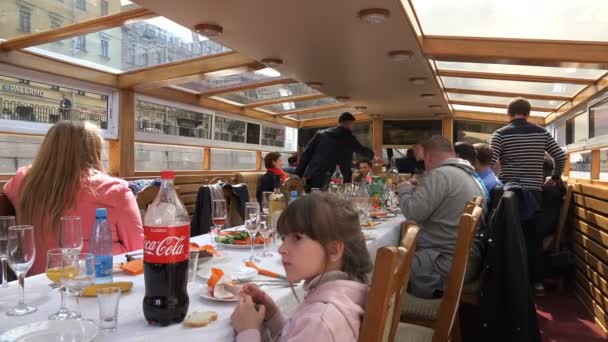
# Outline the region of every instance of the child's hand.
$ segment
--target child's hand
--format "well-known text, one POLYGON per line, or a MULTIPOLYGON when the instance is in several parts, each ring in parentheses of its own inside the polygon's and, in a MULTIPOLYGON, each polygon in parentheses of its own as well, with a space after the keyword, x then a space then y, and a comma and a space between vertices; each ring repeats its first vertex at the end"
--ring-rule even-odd
POLYGON ((265 317, 265 307, 262 305, 256 305, 250 296, 245 295, 239 299, 239 303, 233 312, 231 316, 232 325, 237 334, 250 329, 259 329, 265 317))
POLYGON ((265 292, 259 289, 256 285, 252 284, 245 284, 242 288, 242 294, 246 295, 251 297, 254 303, 259 304, 264 306, 266 310, 266 314, 264 320, 270 320, 278 310, 278 309, 271 297, 267 296, 265 292))

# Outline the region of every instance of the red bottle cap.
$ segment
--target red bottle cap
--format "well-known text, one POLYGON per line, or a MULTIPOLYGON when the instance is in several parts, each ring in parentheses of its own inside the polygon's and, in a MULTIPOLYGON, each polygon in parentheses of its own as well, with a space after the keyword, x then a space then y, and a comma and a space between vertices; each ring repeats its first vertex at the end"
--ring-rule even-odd
POLYGON ((161 179, 175 179, 176 174, 175 171, 170 170, 160 171, 161 179))

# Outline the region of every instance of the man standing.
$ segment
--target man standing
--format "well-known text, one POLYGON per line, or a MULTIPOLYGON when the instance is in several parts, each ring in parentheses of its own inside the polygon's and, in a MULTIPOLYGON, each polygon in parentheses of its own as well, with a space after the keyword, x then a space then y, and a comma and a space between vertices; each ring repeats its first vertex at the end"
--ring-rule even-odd
MULTIPOLYGON (((473 176, 475 170, 469 162, 456 157, 452 144, 445 137, 433 136, 422 144, 426 169, 425 175, 418 181, 414 179, 400 183, 398 187, 399 204, 405 217, 420 224, 420 231, 412 266, 408 290, 412 295, 423 298, 432 298, 440 296, 446 284, 448 273, 451 267, 456 242, 458 238, 460 217, 464 212, 467 202, 471 201, 477 196, 485 197, 483 189, 473 176)), ((472 247, 464 281, 469 282, 477 276, 481 262, 481 241, 477 238, 472 247)))
POLYGON ((352 129, 355 119, 352 114, 345 112, 340 115, 337 126, 323 130, 317 132, 306 146, 296 170, 296 174, 306 180, 307 188, 323 188, 329 184, 330 177, 338 165, 346 183, 351 182, 351 169, 353 153, 357 153, 368 159, 372 159, 374 155, 372 150, 361 145, 352 133, 352 129))
POLYGON ((544 290, 542 283, 542 274, 539 266, 542 250, 542 241, 537 236, 537 222, 541 216, 543 184, 555 186, 555 182, 561 180, 561 176, 566 160, 566 156, 555 140, 546 129, 538 125, 528 122, 531 106, 529 102, 522 98, 517 98, 510 103, 507 110, 510 121, 508 125, 494 132, 491 138, 492 160, 492 165, 500 164, 499 178, 503 183, 514 182, 518 183, 531 194, 530 198, 537 203, 527 203, 535 213, 532 217, 522 220, 522 226, 526 240, 526 245, 528 253, 528 263, 535 291, 540 295, 544 290), (555 161, 555 167, 551 176, 544 180, 543 167, 545 152, 549 153, 555 161))
POLYGON ((59 108, 59 112, 61 115, 61 120, 70 120, 71 118, 70 112, 72 108, 72 102, 67 98, 65 94, 62 94, 62 98, 60 101, 59 108))

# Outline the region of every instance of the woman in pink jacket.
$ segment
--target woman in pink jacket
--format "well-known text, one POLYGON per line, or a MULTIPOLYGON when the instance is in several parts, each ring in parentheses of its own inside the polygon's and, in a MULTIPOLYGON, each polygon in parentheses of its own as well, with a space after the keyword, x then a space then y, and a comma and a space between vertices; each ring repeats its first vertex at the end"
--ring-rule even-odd
POLYGON ((338 341, 342 342, 357 341, 367 299, 367 275, 371 270, 372 266, 356 211, 348 202, 328 193, 316 193, 300 198, 289 206, 282 214, 277 225, 278 231, 284 239, 279 250, 288 280, 294 282, 305 280, 304 288, 308 293, 290 318, 285 319, 271 298, 252 284, 244 286, 240 300, 231 317, 233 326, 237 333, 236 342, 258 342, 261 338, 260 328, 264 324, 269 330, 274 339, 278 341, 338 341))
POLYGON ((4 187, 4 191, 16 210, 19 224, 33 224, 35 233, 36 245, 36 258, 28 276, 45 272, 47 250, 60 247, 58 241, 60 226, 59 221, 62 216, 81 216, 83 238, 83 251, 87 252, 90 233, 95 221, 95 208, 108 208, 108 220, 112 231, 113 253, 118 254, 143 248, 143 231, 141 219, 136 201, 125 181, 104 174, 101 159, 103 140, 97 127, 88 123, 61 121, 50 128, 32 165, 20 168, 15 175, 4 187))

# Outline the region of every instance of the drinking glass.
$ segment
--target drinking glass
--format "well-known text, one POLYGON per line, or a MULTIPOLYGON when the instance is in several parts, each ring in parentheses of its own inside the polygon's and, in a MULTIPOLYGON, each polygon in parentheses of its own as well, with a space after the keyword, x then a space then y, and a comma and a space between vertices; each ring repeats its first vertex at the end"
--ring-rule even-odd
POLYGON ((221 250, 220 238, 221 240, 221 228, 225 225, 227 213, 226 206, 226 200, 213 200, 212 207, 212 219, 214 227, 213 232, 212 230, 211 237, 212 241, 215 241, 214 235, 218 236, 217 237, 217 248, 221 250))
POLYGON ((250 237, 251 242, 251 254, 248 260, 252 262, 259 262, 259 259, 254 258, 254 248, 255 238, 258 232, 260 225, 260 210, 258 202, 247 202, 245 205, 245 228, 248 232, 250 237))
POLYGON ((19 301, 17 306, 6 312, 7 316, 19 316, 31 313, 37 310, 37 308, 26 305, 24 301, 24 285, 25 275, 31 267, 35 259, 35 247, 34 230, 32 225, 22 225, 20 226, 11 226, 8 230, 8 239, 7 243, 8 249, 8 261, 10 268, 14 271, 18 278, 20 290, 19 293, 19 301))
POLYGON ((15 225, 15 216, 0 216, 0 258, 2 277, 2 282, 1 287, 5 288, 8 287, 7 274, 8 270, 7 265, 7 248, 8 232, 8 228, 15 225))
POLYGON ((83 238, 81 221, 80 217, 76 216, 65 216, 60 218, 60 246, 64 251, 71 252, 76 252, 80 253, 82 249, 83 243, 83 238))
MULTIPOLYGON (((79 296, 84 289, 92 284, 95 278, 95 270, 94 255, 90 253, 65 253, 63 256, 63 266, 60 275, 60 281, 68 290, 75 292, 79 296)), ((75 315, 81 316, 80 312, 74 312, 75 315)))
POLYGON ((317 192, 321 192, 321 189, 319 188, 311 188, 311 193, 317 192))
POLYGON ((108 287, 108 288, 97 289, 97 297, 99 305, 100 314, 99 329, 105 333, 116 331, 119 302, 121 294, 120 288, 116 287, 108 287))
POLYGON ((198 265, 199 251, 197 250, 191 250, 189 251, 188 270, 188 282, 191 282, 195 280, 198 265))
POLYGON ((64 270, 63 263, 63 258, 66 253, 61 248, 48 250, 47 253, 47 257, 46 274, 48 279, 55 283, 61 284, 60 285, 59 289, 61 297, 60 307, 58 311, 47 318, 50 320, 61 320, 79 318, 80 316, 78 313, 68 310, 65 304, 64 297, 65 288, 61 281, 61 274, 64 270))
POLYGON ((263 251, 259 256, 264 257, 272 257, 273 253, 266 250, 266 241, 268 237, 272 235, 274 230, 273 225, 269 224, 272 222, 270 222, 271 218, 267 217, 267 218, 266 222, 262 222, 260 226, 259 232, 264 240, 264 244, 263 251))

